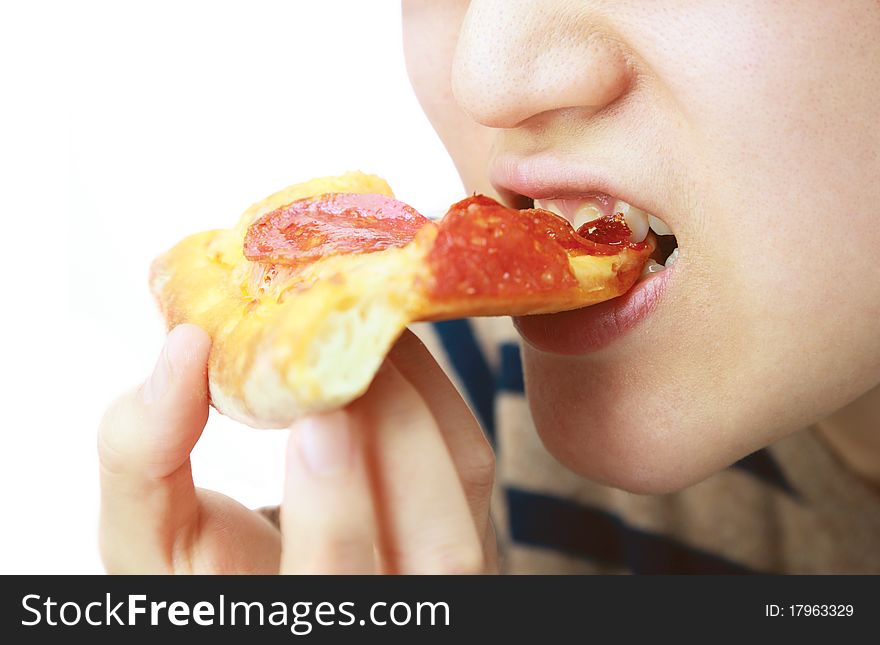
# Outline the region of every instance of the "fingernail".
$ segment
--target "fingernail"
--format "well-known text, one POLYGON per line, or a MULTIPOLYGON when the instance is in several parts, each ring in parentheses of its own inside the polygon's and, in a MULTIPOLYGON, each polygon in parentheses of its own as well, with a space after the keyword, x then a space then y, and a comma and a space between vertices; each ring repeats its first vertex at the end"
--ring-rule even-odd
POLYGON ((338 474, 348 469, 352 460, 352 442, 348 416, 343 410, 306 418, 297 423, 296 428, 299 434, 299 447, 303 462, 312 474, 320 476, 329 476, 338 474))
POLYGON ((163 397, 168 388, 175 363, 179 363, 185 348, 185 343, 181 333, 176 326, 168 335, 151 376, 146 383, 142 393, 145 403, 150 404, 163 397))

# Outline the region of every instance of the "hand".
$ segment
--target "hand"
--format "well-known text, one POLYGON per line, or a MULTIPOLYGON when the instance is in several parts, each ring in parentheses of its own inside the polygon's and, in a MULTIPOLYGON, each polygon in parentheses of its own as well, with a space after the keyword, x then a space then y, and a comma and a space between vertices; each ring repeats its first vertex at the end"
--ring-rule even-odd
POLYGON ((412 333, 406 332, 391 352, 367 393, 344 409, 299 420, 291 429, 287 452, 285 487, 278 530, 266 517, 217 492, 194 488, 189 458, 208 417, 207 360, 211 340, 200 328, 184 324, 171 331, 150 380, 113 403, 101 423, 98 440, 101 476, 100 547, 105 566, 110 573, 477 573, 497 571, 494 530, 489 519, 489 502, 494 474, 494 456, 474 417, 428 351, 412 333))

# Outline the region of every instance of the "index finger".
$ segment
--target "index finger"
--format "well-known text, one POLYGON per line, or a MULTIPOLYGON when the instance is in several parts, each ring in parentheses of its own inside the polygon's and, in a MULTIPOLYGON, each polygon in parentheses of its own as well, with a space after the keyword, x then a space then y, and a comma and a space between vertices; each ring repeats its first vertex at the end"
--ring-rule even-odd
POLYGON ((495 456, 490 444, 471 410, 454 385, 421 340, 411 330, 406 330, 389 354, 389 359, 403 376, 417 391, 435 419, 463 486, 474 520, 482 535, 488 529, 490 498, 494 482, 495 456))

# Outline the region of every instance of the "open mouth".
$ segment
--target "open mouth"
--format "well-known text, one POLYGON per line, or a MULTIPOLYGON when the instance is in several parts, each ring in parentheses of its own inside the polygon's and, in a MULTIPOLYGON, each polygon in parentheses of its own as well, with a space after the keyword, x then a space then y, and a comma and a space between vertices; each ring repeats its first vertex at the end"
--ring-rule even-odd
POLYGON ((546 210, 568 221, 579 234, 589 238, 597 220, 617 216, 623 219, 630 231, 630 242, 637 243, 644 241, 650 230, 656 235, 657 247, 644 266, 640 280, 671 267, 679 259, 679 250, 676 238, 671 228, 660 218, 604 193, 591 193, 585 196, 576 198, 533 199, 534 208, 546 210))
POLYGON ((543 197, 531 199, 523 196, 512 197, 518 206, 530 205, 550 212, 568 221, 580 235, 589 239, 602 236, 608 229, 609 220, 624 221, 629 238, 617 237, 636 244, 643 242, 652 232, 656 242, 655 250, 645 264, 638 280, 624 295, 591 306, 556 314, 517 317, 514 322, 519 332, 529 345, 544 352, 567 355, 583 355, 598 351, 636 326, 654 312, 664 293, 672 272, 667 270, 679 260, 679 249, 676 237, 671 227, 660 218, 606 193, 590 192, 582 195, 556 198, 543 197))

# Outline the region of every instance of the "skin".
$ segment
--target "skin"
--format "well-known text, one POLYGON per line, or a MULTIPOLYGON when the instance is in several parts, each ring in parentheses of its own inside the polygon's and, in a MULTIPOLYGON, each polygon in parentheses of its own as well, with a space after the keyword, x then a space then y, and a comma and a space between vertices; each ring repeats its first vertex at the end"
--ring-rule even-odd
POLYGON ((527 389, 535 423, 546 446, 562 463, 585 477, 637 492, 662 493, 691 485, 748 453, 815 422, 840 456, 859 474, 876 477, 880 458, 876 419, 880 416, 880 279, 880 229, 875 225, 880 186, 880 4, 871 0, 837 2, 609 1, 556 1, 482 0, 440 3, 404 1, 405 46, 411 80, 424 109, 457 164, 466 188, 516 201, 509 185, 492 181, 498 160, 549 156, 586 177, 593 172, 612 177, 620 197, 662 218, 675 231, 681 254, 663 296, 648 319, 604 349, 586 356, 551 356, 526 344, 524 352, 527 389))
POLYGON ((344 410, 304 419, 291 428, 286 460, 286 478, 279 529, 256 512, 223 495, 194 487, 189 457, 204 428, 208 414, 206 367, 211 338, 195 325, 179 325, 169 335, 152 375, 141 385, 119 398, 106 412, 97 434, 101 484, 100 549, 108 573, 496 573, 495 533, 488 518, 495 457, 469 409, 422 343, 408 331, 396 344, 368 392, 344 410))
MULTIPOLYGON (((675 232, 682 254, 652 315, 613 343, 589 355, 559 356, 524 347, 527 390, 535 424, 545 445, 566 466, 590 479, 638 492, 662 493, 691 485, 748 453, 813 423, 839 458, 867 481, 880 481, 880 334, 879 228, 875 225, 880 193, 880 5, 872 0, 790 2, 497 0, 451 1, 406 0, 403 4, 404 42, 413 88, 461 173, 466 188, 518 203, 515 193, 492 173, 499 159, 547 154, 559 162, 612 176, 620 197, 661 217, 675 232)), ((186 324, 171 332, 151 378, 111 405, 99 429, 102 498, 100 551, 110 572, 419 572, 472 573, 497 571, 494 535, 488 515, 494 458, 471 413, 425 348, 409 333, 400 340, 368 393, 343 410, 303 420, 291 429, 280 532, 262 516, 219 494, 194 488, 188 457, 207 420, 206 361, 211 341, 203 331, 186 324)))

